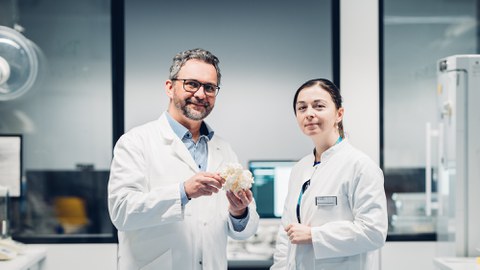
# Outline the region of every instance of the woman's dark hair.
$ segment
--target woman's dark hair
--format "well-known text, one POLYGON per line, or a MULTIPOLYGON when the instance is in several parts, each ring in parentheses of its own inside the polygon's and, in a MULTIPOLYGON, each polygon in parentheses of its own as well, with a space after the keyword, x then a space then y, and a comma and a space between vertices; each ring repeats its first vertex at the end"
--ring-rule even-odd
MULTIPOLYGON (((338 88, 334 83, 327 79, 321 78, 313 79, 306 82, 299 87, 296 92, 294 96, 293 105, 294 112, 296 116, 296 105, 299 93, 305 88, 310 87, 317 85, 329 93, 335 105, 337 110, 342 107, 342 98, 340 92, 338 88)), ((338 128, 340 136, 344 139, 343 121, 338 122, 338 128)))

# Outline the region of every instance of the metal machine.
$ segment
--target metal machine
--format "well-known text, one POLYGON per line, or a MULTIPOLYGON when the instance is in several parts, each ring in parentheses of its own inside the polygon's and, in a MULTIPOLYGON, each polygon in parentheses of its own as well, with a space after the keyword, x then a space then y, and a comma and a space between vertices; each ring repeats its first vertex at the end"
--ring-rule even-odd
POLYGON ((433 162, 436 169, 438 193, 437 226, 438 256, 448 256, 471 257, 480 255, 480 103, 480 55, 454 55, 438 61, 437 69, 438 119, 438 162, 433 162))

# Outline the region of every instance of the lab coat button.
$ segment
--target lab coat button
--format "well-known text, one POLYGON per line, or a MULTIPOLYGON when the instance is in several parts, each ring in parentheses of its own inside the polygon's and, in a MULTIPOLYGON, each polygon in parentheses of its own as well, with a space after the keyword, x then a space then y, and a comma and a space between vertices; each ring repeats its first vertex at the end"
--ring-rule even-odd
POLYGON ((207 226, 207 222, 204 222, 204 226, 207 226))
POLYGON ((199 264, 202 265, 202 261, 199 261, 199 264))

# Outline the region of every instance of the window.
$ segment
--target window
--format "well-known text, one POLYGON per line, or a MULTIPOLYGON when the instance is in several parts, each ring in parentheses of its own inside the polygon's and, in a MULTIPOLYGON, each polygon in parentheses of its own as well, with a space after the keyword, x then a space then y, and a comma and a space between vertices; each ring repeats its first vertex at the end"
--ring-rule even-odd
POLYGON ((16 239, 27 243, 70 242, 105 242, 114 241, 114 229, 109 220, 106 204, 106 185, 112 153, 112 104, 110 22, 110 1, 71 1, 43 0, 39 1, 8 1, 0 4, 0 10, 9 10, 2 18, 2 24, 10 28, 24 29, 23 34, 30 41, 38 61, 38 72, 32 87, 21 96, 0 102, 0 133, 21 134, 23 139, 22 197, 12 199, 10 214, 10 234, 16 239))
MULTIPOLYGON (((437 61, 450 55, 463 54, 473 54, 478 52, 477 35, 478 30, 477 19, 478 3, 474 0, 448 1, 405 1, 383 0, 383 131, 383 167, 385 175, 385 185, 389 208, 390 236, 407 235, 434 234, 436 230, 435 208, 431 216, 426 215, 425 175, 426 145, 426 123, 437 124, 437 61)), ((436 193, 435 171, 433 171, 434 180, 432 184, 433 201, 436 193)))

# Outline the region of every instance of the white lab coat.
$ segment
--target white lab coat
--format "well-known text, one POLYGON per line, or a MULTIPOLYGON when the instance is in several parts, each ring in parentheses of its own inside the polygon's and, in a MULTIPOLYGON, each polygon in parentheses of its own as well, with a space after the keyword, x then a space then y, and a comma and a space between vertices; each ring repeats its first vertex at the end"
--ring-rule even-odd
MULTIPOLYGON (((259 218, 253 201, 249 206, 249 221, 245 229, 240 232, 234 231, 229 217, 227 197, 223 189, 213 195, 191 200, 182 208, 179 188, 179 184, 197 173, 199 169, 184 144, 176 135, 171 128, 164 113, 159 119, 133 129, 122 136, 115 146, 108 188, 108 200, 111 219, 118 230, 118 270, 183 269, 227 269, 227 258, 226 253, 227 235, 235 239, 246 239, 257 231, 259 218)), ((207 171, 216 172, 227 162, 236 162, 237 158, 230 145, 216 135, 208 143, 208 160, 207 171)))
POLYGON ((385 244, 388 226, 388 222, 383 174, 377 165, 368 157, 351 146, 346 139, 324 152, 321 157, 321 163, 313 168, 314 157, 312 153, 300 160, 292 170, 287 197, 277 239, 276 250, 274 256, 274 264, 271 269, 282 269, 311 270, 315 269, 330 270, 371 270, 378 269, 379 255, 378 249, 385 244), (302 197, 300 215, 302 224, 311 225, 312 244, 291 244, 284 229, 288 224, 297 223, 296 206, 302 185, 307 179, 311 179, 311 184, 302 197), (316 205, 316 199, 326 198, 326 196, 336 196, 337 205, 316 205))

